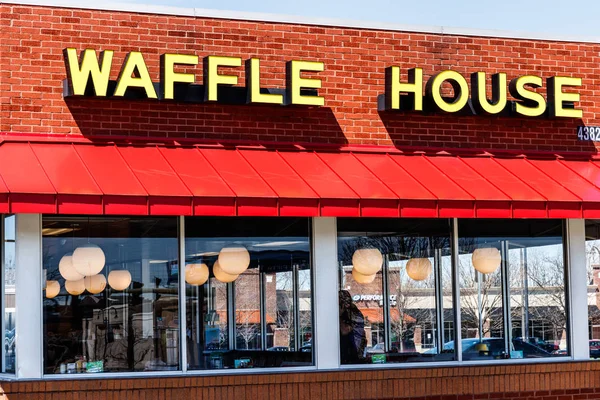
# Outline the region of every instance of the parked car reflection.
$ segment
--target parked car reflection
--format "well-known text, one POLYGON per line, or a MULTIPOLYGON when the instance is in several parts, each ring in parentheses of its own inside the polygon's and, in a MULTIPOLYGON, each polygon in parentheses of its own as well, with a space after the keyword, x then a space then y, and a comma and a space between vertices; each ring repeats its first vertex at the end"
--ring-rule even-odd
MULTIPOLYGON (((512 339, 510 347, 510 353, 506 352, 504 338, 484 338, 481 340, 477 338, 470 338, 461 340, 462 348, 463 360, 499 359, 518 358, 539 358, 561 356, 567 355, 566 349, 564 353, 553 352, 549 352, 540 347, 518 338, 512 339)), ((441 353, 454 352, 455 342, 453 341, 445 343, 441 353)), ((424 353, 427 354, 437 354, 437 348, 433 348, 424 353)))

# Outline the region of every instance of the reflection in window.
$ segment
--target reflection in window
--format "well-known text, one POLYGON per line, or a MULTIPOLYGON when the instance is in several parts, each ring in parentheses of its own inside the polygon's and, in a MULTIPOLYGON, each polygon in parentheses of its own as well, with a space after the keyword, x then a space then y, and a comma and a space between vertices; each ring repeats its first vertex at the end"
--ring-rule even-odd
POLYGON ((513 358, 533 358, 550 357, 568 354, 567 306, 566 301, 562 221, 548 220, 459 220, 459 274, 463 360, 483 360, 513 358))
POLYGON ((1 250, 3 263, 3 301, 2 306, 4 310, 3 326, 4 338, 4 354, 2 368, 2 372, 9 373, 15 373, 16 338, 15 333, 16 314, 15 311, 15 254, 16 236, 15 219, 15 215, 7 215, 3 217, 0 215, 0 222, 3 222, 2 228, 3 236, 3 245, 1 250))
POLYGON ((585 224, 586 244, 586 251, 588 283, 588 303, 589 347, 590 357, 596 359, 600 358, 600 220, 586 220, 585 224))
POLYGON ((186 271, 191 275, 187 279, 186 294, 188 368, 193 369, 249 368, 312 365, 312 289, 310 263, 309 220, 305 218, 185 218, 186 271), (190 271, 196 268, 207 274, 194 282, 190 271))
POLYGON ((340 269, 340 332, 341 360, 343 364, 436 361, 455 359, 452 343, 454 319, 452 296, 452 281, 450 227, 450 220, 372 219, 340 218, 338 222, 338 246, 340 269))
POLYGON ((43 266, 45 273, 44 308, 44 370, 46 374, 65 373, 86 373, 132 371, 162 371, 179 369, 178 243, 176 218, 89 217, 65 217, 43 216, 43 266))

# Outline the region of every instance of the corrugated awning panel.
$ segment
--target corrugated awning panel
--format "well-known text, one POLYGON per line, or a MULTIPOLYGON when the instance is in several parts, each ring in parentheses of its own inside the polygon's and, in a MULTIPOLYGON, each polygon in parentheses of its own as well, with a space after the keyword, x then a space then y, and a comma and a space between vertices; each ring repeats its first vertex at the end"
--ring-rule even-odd
POLYGON ((138 146, 107 144, 3 142, 0 146, 0 212, 14 212, 145 215, 206 215, 411 217, 552 218, 600 218, 600 167, 593 161, 512 157, 439 155, 362 152, 268 151, 264 149, 236 149, 172 146, 138 146))

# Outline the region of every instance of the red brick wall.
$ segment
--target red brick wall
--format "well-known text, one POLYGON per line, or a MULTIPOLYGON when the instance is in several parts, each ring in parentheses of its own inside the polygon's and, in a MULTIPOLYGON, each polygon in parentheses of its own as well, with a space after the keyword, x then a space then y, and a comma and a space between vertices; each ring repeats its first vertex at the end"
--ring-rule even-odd
POLYGON ((0 384, 7 400, 24 400, 44 398, 64 400, 87 399, 99 400, 118 399, 152 400, 157 399, 238 400, 264 399, 275 400, 315 400, 319 399, 338 400, 371 399, 386 400, 399 399, 444 400, 473 400, 477 399, 500 400, 521 400, 532 399, 557 400, 600 399, 600 362, 581 363, 447 368, 342 372, 302 373, 289 374, 140 379, 65 380, 53 381, 5 382, 0 384))
MULTIPOLYGON (((82 135, 89 137, 111 135, 127 135, 157 138, 191 138, 198 141, 213 140, 355 144, 481 148, 596 152, 593 144, 576 141, 575 128, 578 124, 600 125, 600 56, 600 44, 575 43, 427 34, 183 17, 1 4, 0 9, 0 99, 1 103, 0 132, 35 134, 82 135), (299 59, 324 61, 326 70, 321 74, 326 105, 321 108, 189 104, 149 101, 63 99, 61 82, 65 77, 62 49, 68 46, 78 48, 112 49, 116 51, 111 78, 115 80, 126 52, 139 50, 144 53, 153 79, 158 81, 159 55, 168 51, 205 55, 225 55, 260 58, 263 69, 263 86, 284 88, 286 60, 299 59), (399 64, 406 78, 406 69, 423 66, 426 76, 450 67, 466 75, 479 70, 508 73, 508 79, 524 74, 579 76, 583 78, 582 97, 583 121, 447 115, 427 115, 377 112, 376 98, 384 89, 384 68, 399 64)), ((202 72, 199 66, 193 70, 201 82, 202 72)))

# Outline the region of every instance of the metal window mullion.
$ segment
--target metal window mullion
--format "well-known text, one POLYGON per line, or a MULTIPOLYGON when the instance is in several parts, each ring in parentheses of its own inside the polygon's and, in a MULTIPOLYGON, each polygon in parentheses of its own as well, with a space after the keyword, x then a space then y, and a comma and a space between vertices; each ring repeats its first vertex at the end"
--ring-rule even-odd
POLYGON ((460 284, 459 279, 459 248, 458 225, 458 221, 455 217, 452 221, 451 255, 452 253, 452 290, 454 313, 454 344, 456 360, 462 363, 462 343, 461 320, 460 284))
POLYGON ((185 270, 186 255, 185 246, 185 217, 181 216, 179 218, 179 233, 178 237, 179 243, 179 310, 179 334, 180 342, 179 349, 180 353, 181 371, 186 372, 188 367, 187 362, 187 316, 186 305, 187 295, 186 291, 185 270))
POLYGON ((441 249, 434 249, 434 270, 435 268, 434 277, 435 294, 436 314, 436 346, 438 350, 438 354, 442 352, 444 343, 444 317, 442 281, 442 262, 441 249))
MULTIPOLYGON (((391 333, 390 312, 389 289, 389 256, 385 254, 382 275, 382 285, 384 320, 384 329, 385 351, 390 352, 392 347, 391 344, 391 333)), ((402 314, 399 318, 403 318, 402 314)), ((402 339, 400 337, 400 342, 402 339)))
POLYGON ((235 302, 235 282, 227 283, 228 308, 228 323, 229 349, 232 350, 237 348, 236 333, 236 325, 235 302))
MULTIPOLYGON (((6 335, 5 317, 6 313, 6 278, 5 271, 6 267, 5 258, 5 215, 0 215, 0 263, 1 267, 0 270, 0 283, 1 287, 0 294, 0 305, 2 312, 0 315, 0 328, 4 338, 6 335)), ((0 356, 2 360, 2 373, 6 372, 6 346, 2 346, 2 351, 0 356)))
POLYGON ((261 350, 266 350, 267 346, 267 334, 266 311, 266 283, 265 285, 266 274, 260 271, 260 265, 259 268, 259 283, 260 305, 259 304, 260 312, 260 323, 261 335, 260 333, 261 341, 261 350))
POLYGON ((504 321, 503 321, 505 345, 505 349, 507 357, 510 357, 511 343, 512 339, 511 322, 510 283, 509 276, 509 265, 508 258, 509 254, 508 247, 508 241, 501 241, 501 278, 502 292, 503 314, 504 321))
POLYGON ((299 303, 300 305, 299 295, 300 291, 298 286, 299 284, 299 269, 297 264, 293 264, 292 269, 293 298, 292 307, 293 307, 294 341, 294 351, 299 351, 300 345, 300 316, 299 303))

